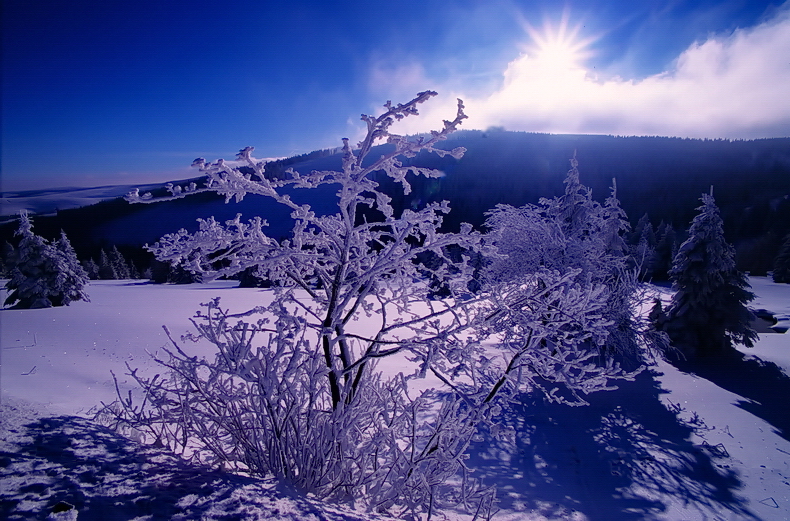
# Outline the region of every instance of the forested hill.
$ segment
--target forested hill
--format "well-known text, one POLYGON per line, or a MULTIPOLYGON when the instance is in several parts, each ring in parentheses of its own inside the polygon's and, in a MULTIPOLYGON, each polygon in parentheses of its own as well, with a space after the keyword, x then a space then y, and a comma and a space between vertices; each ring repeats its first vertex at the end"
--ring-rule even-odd
MULTIPOLYGON (((725 221, 725 233, 729 241, 737 245, 745 269, 755 270, 751 257, 767 258, 774 254, 782 237, 790 231, 790 137, 747 141, 707 140, 655 137, 624 137, 589 135, 555 135, 505 131, 494 129, 486 131, 461 131, 452 135, 440 148, 467 147, 467 152, 460 161, 424 153, 409 161, 416 165, 439 168, 445 172, 443 179, 415 180, 413 193, 404 197, 392 183, 382 179, 400 207, 419 206, 430 201, 449 199, 452 211, 445 221, 450 228, 463 221, 478 225, 484 221, 484 212, 501 203, 519 205, 537 202, 539 198, 561 195, 570 157, 577 156, 582 183, 592 188, 594 198, 603 202, 615 177, 618 196, 633 225, 646 213, 654 225, 670 223, 682 234, 695 214, 701 193, 710 191, 711 185, 725 221)), ((196 230, 195 218, 213 215, 218 219, 228 219, 240 212, 245 217, 260 213, 270 220, 274 234, 287 232, 288 212, 279 211, 260 197, 250 196, 241 203, 224 204, 224 198, 205 195, 186 200, 148 205, 130 205, 120 200, 59 212, 56 217, 40 217, 34 220, 36 232, 53 237, 63 228, 80 254, 93 255, 99 244, 140 245, 183 227, 196 230)), ((287 167, 303 171, 340 168, 340 156, 333 150, 316 152, 266 165, 271 176, 283 175, 287 167)), ((320 211, 329 211, 334 201, 334 190, 330 186, 311 194, 294 192, 294 197, 313 204, 320 211)), ((4 241, 11 235, 14 226, 4 225, 0 230, 4 241)))
MULTIPOLYGON (((564 188, 562 181, 569 167, 569 159, 576 153, 582 182, 593 189, 593 196, 601 202, 608 194, 614 177, 617 182, 618 196, 633 223, 647 212, 656 225, 662 220, 684 229, 693 217, 701 194, 713 186, 717 201, 726 217, 741 216, 746 209, 779 204, 779 199, 790 193, 790 138, 745 141, 705 140, 653 137, 622 137, 591 135, 555 135, 498 131, 465 131, 452 135, 444 147, 463 146, 468 150, 461 161, 431 159, 433 164, 442 166, 448 176, 429 186, 430 199, 448 199, 453 202, 454 212, 476 224, 479 215, 497 203, 520 205, 537 201, 539 197, 560 195, 564 188)), ((425 164, 427 158, 420 157, 418 163, 425 164)))

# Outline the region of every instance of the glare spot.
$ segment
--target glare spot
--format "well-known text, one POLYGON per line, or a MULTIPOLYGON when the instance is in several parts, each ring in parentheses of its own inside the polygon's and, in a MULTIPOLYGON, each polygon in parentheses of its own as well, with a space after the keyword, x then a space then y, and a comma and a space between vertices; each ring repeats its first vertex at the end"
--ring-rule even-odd
POLYGON ((532 43, 526 47, 526 55, 533 60, 535 66, 539 67, 543 70, 551 70, 559 72, 577 69, 581 68, 585 60, 589 58, 592 54, 588 47, 597 39, 593 37, 582 38, 580 34, 582 29, 582 25, 569 26, 569 12, 565 10, 556 29, 551 22, 545 21, 540 31, 527 22, 524 22, 524 29, 531 39, 532 43))

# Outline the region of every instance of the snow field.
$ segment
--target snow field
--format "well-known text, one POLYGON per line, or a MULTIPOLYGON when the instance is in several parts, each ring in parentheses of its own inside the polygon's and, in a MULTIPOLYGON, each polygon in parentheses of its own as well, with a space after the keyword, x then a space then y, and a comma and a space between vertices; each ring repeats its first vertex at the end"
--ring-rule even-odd
MULTIPOLYGON (((236 282, 226 281, 181 286, 142 284, 136 281, 93 281, 87 289, 92 302, 75 302, 67 307, 32 310, 4 310, 0 312, 0 371, 3 413, 0 418, 3 457, 7 460, 0 499, 15 502, 15 512, 38 516, 58 498, 82 494, 87 502, 114 495, 124 504, 144 496, 145 483, 164 482, 177 476, 195 487, 147 496, 150 506, 139 509, 140 516, 170 503, 174 519, 213 519, 233 512, 245 519, 361 519, 352 512, 287 495, 271 483, 224 481, 206 484, 199 471, 182 468, 168 455, 146 448, 137 456, 133 444, 80 419, 57 415, 87 415, 92 407, 116 399, 111 370, 118 376, 122 392, 129 390, 126 363, 146 374, 161 372, 147 352, 160 354, 169 341, 161 325, 166 325, 176 339, 192 328, 188 321, 202 302, 221 295, 221 305, 240 312, 268 302, 268 290, 234 288, 236 282), (12 455, 28 444, 63 443, 80 468, 55 458, 17 462, 12 455), (125 458, 143 457, 148 475, 133 474, 125 458), (40 436, 24 425, 48 430, 40 436)), ((609 393, 599 393, 592 407, 527 407, 518 419, 524 436, 513 445, 497 444, 485 435, 472 446, 470 463, 487 482, 498 484, 502 510, 494 519, 512 521, 519 520, 744 519, 777 520, 790 518, 790 441, 772 424, 749 411, 750 399, 724 389, 703 378, 687 374, 664 362, 657 362, 655 379, 661 389, 650 389, 653 376, 609 393), (691 427, 686 441, 659 427, 670 411, 691 427), (720 478, 696 474, 688 469, 703 462, 720 478), (650 392, 658 395, 663 408, 649 409, 650 392)), ((787 372, 790 365, 790 335, 765 333, 753 349, 743 349, 744 354, 777 364, 787 372)), ((753 291, 759 296, 753 305, 786 315, 790 313, 790 286, 752 277, 753 291)), ((399 356, 381 361, 377 367, 387 375, 412 372, 415 365, 399 356)), ((214 356, 208 345, 181 343, 190 353, 214 356)), ((377 325, 364 319, 355 324, 355 333, 367 333, 377 325)), ((413 380, 414 386, 437 387, 435 379, 413 380)), ((81 512, 80 519, 95 519, 96 507, 81 512)), ((445 519, 472 519, 453 512, 441 512, 445 519)))

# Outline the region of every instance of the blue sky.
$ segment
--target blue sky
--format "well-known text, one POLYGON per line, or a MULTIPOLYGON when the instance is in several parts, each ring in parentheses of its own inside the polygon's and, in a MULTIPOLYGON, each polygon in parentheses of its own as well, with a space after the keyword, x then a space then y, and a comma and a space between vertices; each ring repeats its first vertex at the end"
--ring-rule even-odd
POLYGON ((375 113, 387 99, 403 102, 426 88, 439 91, 441 96, 423 109, 421 118, 403 122, 400 132, 418 132, 439 126, 442 118, 452 117, 455 98, 463 97, 470 117, 465 128, 497 126, 525 131, 741 138, 790 137, 790 4, 757 0, 708 1, 596 0, 577 2, 500 0, 470 1, 435 0, 377 2, 277 1, 73 1, 4 0, 2 83, 2 190, 78 185, 127 184, 167 180, 194 175, 188 166, 195 157, 230 158, 243 146, 256 146, 256 157, 282 157, 340 145, 340 138, 361 136, 360 112, 375 113))

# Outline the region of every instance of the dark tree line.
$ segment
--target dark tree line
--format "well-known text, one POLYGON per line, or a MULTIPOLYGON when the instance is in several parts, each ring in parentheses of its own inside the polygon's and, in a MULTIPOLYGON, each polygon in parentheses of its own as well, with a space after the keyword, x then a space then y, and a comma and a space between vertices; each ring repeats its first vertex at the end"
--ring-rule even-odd
MULTIPOLYGON (((668 138, 533 134, 492 129, 488 131, 460 131, 441 145, 448 148, 462 146, 469 150, 461 160, 422 154, 403 162, 443 170, 444 177, 415 180, 410 194, 403 194, 395 183, 382 174, 374 177, 392 199, 396 212, 447 199, 452 208, 442 228, 455 231, 463 221, 482 229, 486 212, 498 204, 518 206, 561 195, 561 180, 567 171, 567 159, 575 154, 585 170, 585 183, 597 198, 607 193, 612 179, 616 177, 622 206, 636 228, 638 217, 649 214, 658 246, 665 227, 673 228, 678 244, 685 239, 685 227, 694 216, 698 196, 714 185, 727 239, 735 248, 738 269, 762 276, 771 271, 784 239, 790 232, 790 138, 739 141, 668 138)), ((174 229, 196 230, 198 216, 213 215, 222 223, 240 213, 246 218, 258 214, 270 221, 269 233, 276 236, 288 233, 290 218, 288 212, 251 198, 226 206, 222 196, 207 193, 192 196, 190 203, 178 200, 138 207, 117 199, 78 209, 58 211, 57 216, 36 216, 36 227, 44 237, 56 237, 62 228, 68 234, 80 258, 98 261, 101 247, 109 253, 113 244, 142 271, 151 264, 151 257, 140 248, 174 229)), ((267 163, 265 175, 277 179, 290 167, 306 175, 312 170, 332 170, 340 167, 341 157, 330 149, 267 163)), ((323 214, 334 204, 334 192, 317 190, 298 201, 323 214)), ((663 250, 659 266, 644 266, 654 280, 665 280, 669 255, 663 250)), ((12 238, 15 224, 0 225, 0 242, 12 238)), ((370 154, 377 158, 390 145, 381 145, 370 154)), ((155 197, 166 194, 164 189, 152 193, 155 197)))

